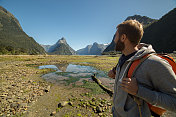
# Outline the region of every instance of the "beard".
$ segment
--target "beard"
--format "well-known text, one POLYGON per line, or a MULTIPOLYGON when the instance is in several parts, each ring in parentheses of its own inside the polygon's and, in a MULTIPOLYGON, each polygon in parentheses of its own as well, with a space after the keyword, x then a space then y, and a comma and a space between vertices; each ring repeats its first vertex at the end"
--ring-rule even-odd
POLYGON ((115 51, 123 51, 125 47, 125 44, 119 39, 116 44, 115 47, 115 51))

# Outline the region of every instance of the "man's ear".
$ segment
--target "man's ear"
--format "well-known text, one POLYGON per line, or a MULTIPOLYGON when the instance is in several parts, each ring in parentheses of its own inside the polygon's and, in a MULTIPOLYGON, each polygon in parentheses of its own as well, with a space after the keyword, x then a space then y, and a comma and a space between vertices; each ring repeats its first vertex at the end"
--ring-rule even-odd
POLYGON ((127 37, 126 34, 122 34, 121 37, 121 41, 124 42, 125 41, 127 37))

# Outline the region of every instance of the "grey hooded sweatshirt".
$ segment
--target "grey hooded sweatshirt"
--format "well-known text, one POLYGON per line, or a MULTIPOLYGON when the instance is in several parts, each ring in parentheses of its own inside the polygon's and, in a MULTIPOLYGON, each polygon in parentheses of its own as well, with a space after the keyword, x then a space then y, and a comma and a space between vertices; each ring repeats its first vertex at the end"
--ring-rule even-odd
MULTIPOLYGON (((152 55, 144 61, 138 68, 134 74, 134 76, 137 80, 138 84, 138 91, 136 95, 135 96, 140 98, 141 103, 142 105, 141 107, 142 117, 151 117, 151 113, 146 102, 147 102, 153 105, 164 108, 171 111, 176 112, 176 76, 172 69, 172 68, 169 63, 165 60, 155 55, 152 55)), ((139 110, 136 102, 134 101, 133 96, 129 95, 128 93, 121 89, 121 86, 120 86, 122 78, 126 77, 127 73, 129 67, 131 62, 133 61, 141 58, 147 54, 151 53, 155 53, 151 45, 143 44, 141 44, 141 49, 139 49, 137 53, 125 62, 121 68, 118 65, 116 71, 115 83, 114 87, 113 104, 114 104, 112 109, 114 117, 140 117, 139 112, 139 110)))

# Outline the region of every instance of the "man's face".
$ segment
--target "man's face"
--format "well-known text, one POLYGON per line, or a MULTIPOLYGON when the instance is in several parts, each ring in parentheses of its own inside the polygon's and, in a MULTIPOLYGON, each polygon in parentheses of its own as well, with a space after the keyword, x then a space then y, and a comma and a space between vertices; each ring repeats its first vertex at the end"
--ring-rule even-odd
POLYGON ((124 42, 122 42, 119 36, 118 29, 116 32, 114 41, 116 45, 115 46, 115 51, 123 51, 125 47, 125 46, 124 42))

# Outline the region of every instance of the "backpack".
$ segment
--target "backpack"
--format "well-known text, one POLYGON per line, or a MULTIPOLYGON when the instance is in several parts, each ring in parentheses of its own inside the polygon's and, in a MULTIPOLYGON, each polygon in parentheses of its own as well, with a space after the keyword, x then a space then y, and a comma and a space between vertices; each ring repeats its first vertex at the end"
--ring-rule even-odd
MULTIPOLYGON (((143 61, 150 57, 152 54, 148 54, 146 55, 140 59, 134 61, 129 68, 127 75, 127 77, 131 78, 136 70, 140 65, 143 61)), ((176 75, 176 64, 173 58, 166 54, 154 54, 157 56, 161 58, 166 60, 171 65, 174 72, 176 75)), ((154 106, 148 103, 147 103, 150 110, 159 115, 161 115, 165 112, 167 111, 165 109, 154 106)), ((139 102, 140 101, 136 101, 136 97, 135 100, 138 104, 139 102)), ((141 110, 139 110, 141 116, 141 112, 140 112, 141 110)), ((139 103, 138 106, 140 105, 139 103)), ((140 107, 138 108, 140 109, 140 107)))

